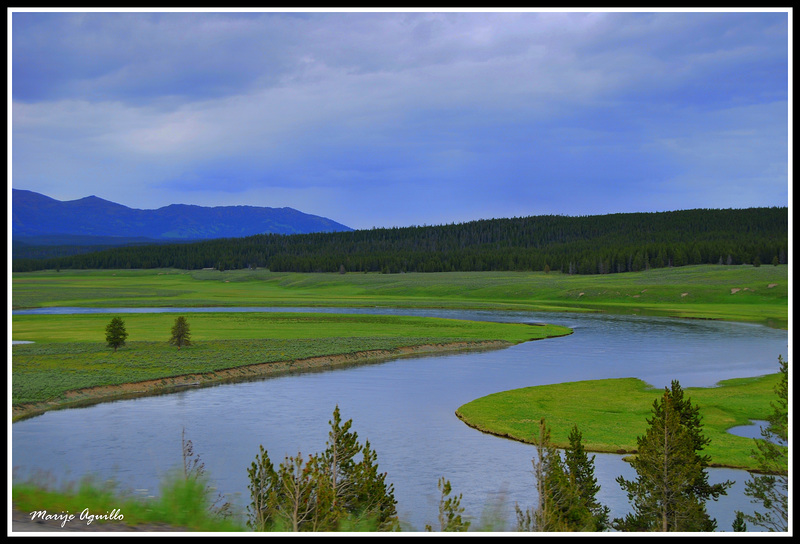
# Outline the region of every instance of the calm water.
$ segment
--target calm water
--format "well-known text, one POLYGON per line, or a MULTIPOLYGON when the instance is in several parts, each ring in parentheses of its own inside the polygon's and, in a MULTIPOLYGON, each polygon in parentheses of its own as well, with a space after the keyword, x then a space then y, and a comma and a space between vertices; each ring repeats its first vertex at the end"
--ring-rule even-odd
MULTIPOLYGON (((492 312, 329 309, 343 313, 384 313, 425 315, 496 321, 547 322, 574 328, 573 336, 531 342, 496 351, 408 358, 340 370, 302 374, 103 404, 86 408, 56 411, 12 425, 12 460, 17 474, 24 475, 40 470, 72 481, 86 472, 118 480, 125 488, 157 490, 160 476, 181 464, 181 430, 185 429, 217 487, 243 508, 248 502, 246 470, 262 443, 276 465, 287 455, 308 454, 324 449, 329 420, 336 404, 345 419, 352 418, 360 440, 368 439, 378 454, 379 467, 394 485, 399 512, 408 529, 423 530, 426 523, 436 526, 439 495, 436 485, 441 475, 449 479, 475 523, 498 507, 507 529, 513 528, 513 504, 529 507, 536 503, 531 467, 534 447, 482 434, 464 425, 453 414, 458 407, 480 396, 514 388, 587 379, 638 377, 659 388, 678 378, 683 387, 710 386, 723 379, 777 372, 779 355, 788 356, 788 332, 744 324, 627 316, 492 312)), ((595 461, 601 501, 612 509, 612 516, 623 516, 628 510, 627 500, 614 479, 621 475, 631 480, 635 475, 618 455, 597 454, 595 461)), ((736 480, 737 484, 719 502, 708 505, 721 530, 730 530, 735 510, 753 511, 743 492, 747 472, 724 469, 710 469, 711 481, 736 480)))

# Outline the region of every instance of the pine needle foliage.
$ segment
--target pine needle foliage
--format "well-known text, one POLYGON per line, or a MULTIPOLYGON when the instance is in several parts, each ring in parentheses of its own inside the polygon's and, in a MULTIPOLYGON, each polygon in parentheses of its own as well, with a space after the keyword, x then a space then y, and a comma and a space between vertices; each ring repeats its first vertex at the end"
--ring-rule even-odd
POLYGON ((616 479, 631 501, 633 511, 623 519, 618 518, 612 523, 615 529, 622 531, 708 532, 716 530, 716 521, 706 512, 706 502, 724 495, 733 482, 728 481, 712 485, 708 483, 708 475, 705 469, 710 463, 710 457, 699 453, 710 441, 703 436, 699 410, 684 394, 679 382, 673 381, 670 388, 666 388, 661 398, 654 401, 652 418, 648 419, 649 426, 644 436, 637 437, 638 453, 630 462, 637 474, 637 479, 629 481, 620 476, 616 479))
MULTIPOLYGON (((438 518, 441 532, 467 532, 472 522, 463 518, 465 509, 461 504, 462 494, 455 495, 451 496, 452 492, 452 485, 448 479, 441 477, 437 484, 441 494, 438 518)), ((433 532, 432 525, 426 525, 426 532, 433 532)))
POLYGON ((124 322, 120 317, 114 317, 106 327, 106 341, 108 346, 113 348, 116 353, 118 348, 125 345, 125 342, 128 336, 124 322))
POLYGON ((538 457, 532 461, 537 488, 537 506, 531 509, 523 510, 516 504, 517 530, 527 532, 595 532, 604 530, 607 526, 609 508, 601 505, 596 498, 599 487, 594 476, 594 456, 590 459, 586 454, 581 442, 581 434, 575 426, 570 435, 570 444, 563 459, 551 441, 550 431, 543 417, 540 421, 538 437, 535 444, 538 457))
POLYGON ((178 316, 171 330, 170 344, 175 345, 180 349, 183 346, 187 346, 191 345, 190 340, 191 335, 188 322, 184 316, 178 316))
POLYGON ((293 457, 286 457, 276 470, 263 446, 248 470, 251 503, 248 507, 248 527, 256 531, 323 532, 338 531, 395 531, 400 529, 393 486, 386 483, 386 473, 378 472, 377 455, 367 440, 362 446, 356 433, 352 431, 352 419, 343 423, 338 406, 334 409, 326 450, 306 458, 300 453, 293 457))
POLYGON ((745 495, 751 498, 751 502, 762 506, 765 511, 743 516, 744 520, 756 526, 764 528, 770 532, 786 532, 788 528, 788 514, 789 510, 788 497, 789 478, 788 469, 788 362, 779 357, 781 379, 774 389, 778 401, 771 403, 773 411, 768 418, 768 425, 761 428, 761 439, 755 439, 756 449, 752 452, 759 465, 759 473, 751 473, 751 477, 745 484, 745 495))

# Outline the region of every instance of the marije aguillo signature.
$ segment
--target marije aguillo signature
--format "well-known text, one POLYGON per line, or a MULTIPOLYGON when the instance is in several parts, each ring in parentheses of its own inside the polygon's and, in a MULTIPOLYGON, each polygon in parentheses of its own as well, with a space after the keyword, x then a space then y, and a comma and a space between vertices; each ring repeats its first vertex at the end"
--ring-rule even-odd
POLYGON ((45 510, 34 511, 29 514, 32 521, 42 520, 43 521, 60 521, 62 529, 68 523, 77 520, 84 522, 88 525, 97 520, 112 521, 123 521, 124 517, 118 509, 107 511, 103 514, 92 514, 87 507, 79 513, 75 514, 67 512, 53 513, 49 513, 45 510))

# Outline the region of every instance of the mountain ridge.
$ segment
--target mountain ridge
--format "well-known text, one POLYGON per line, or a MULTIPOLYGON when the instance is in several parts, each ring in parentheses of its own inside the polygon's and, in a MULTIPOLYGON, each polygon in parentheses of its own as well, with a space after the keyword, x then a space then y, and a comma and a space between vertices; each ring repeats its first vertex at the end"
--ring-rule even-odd
POLYGON ((150 210, 132 208, 92 195, 71 201, 60 201, 46 195, 23 189, 12 189, 12 236, 19 241, 29 237, 41 237, 87 236, 148 239, 160 241, 187 241, 242 237, 257 234, 297 234, 350 231, 350 227, 324 217, 304 213, 289 207, 276 208, 247 205, 211 207, 177 203, 150 210))

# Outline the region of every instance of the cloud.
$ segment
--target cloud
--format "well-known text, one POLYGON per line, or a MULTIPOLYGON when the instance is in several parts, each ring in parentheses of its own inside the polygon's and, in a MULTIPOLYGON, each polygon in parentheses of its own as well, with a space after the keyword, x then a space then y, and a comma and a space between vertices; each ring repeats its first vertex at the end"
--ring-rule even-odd
POLYGON ((538 213, 601 213, 642 210, 666 203, 683 208, 702 202, 764 202, 763 194, 783 205, 787 178, 788 24, 787 13, 526 13, 522 12, 360 13, 67 13, 16 12, 12 14, 13 186, 71 198, 94 194, 132 206, 156 207, 174 202, 235 204, 263 199, 341 220, 346 214, 356 226, 419 224, 538 213), (739 199, 721 195, 709 174, 715 171, 735 180, 739 199))

